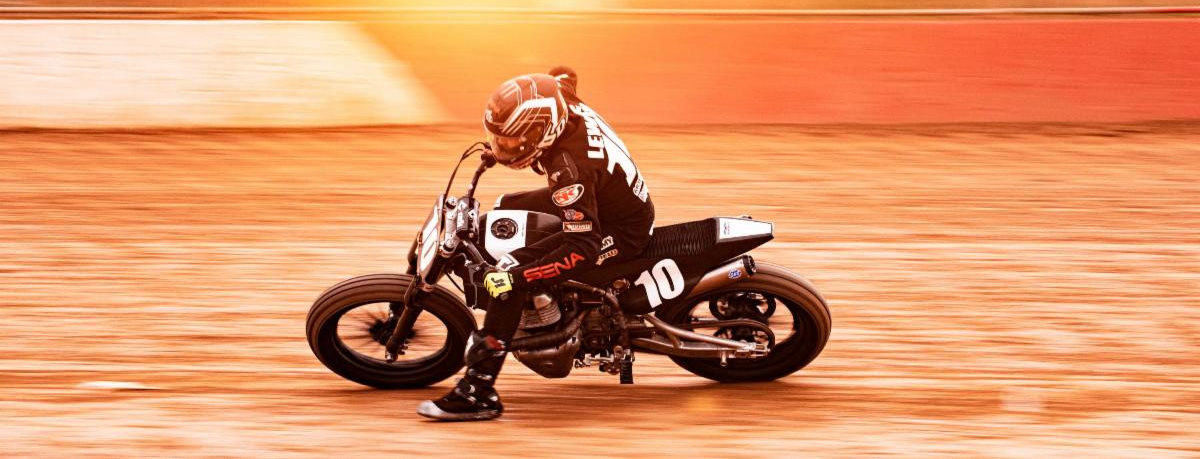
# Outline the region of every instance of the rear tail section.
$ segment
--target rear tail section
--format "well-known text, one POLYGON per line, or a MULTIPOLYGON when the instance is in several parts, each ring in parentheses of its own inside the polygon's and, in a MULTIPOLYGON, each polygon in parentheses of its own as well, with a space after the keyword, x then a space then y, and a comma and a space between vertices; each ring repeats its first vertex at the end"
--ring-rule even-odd
POLYGON ((584 276, 579 280, 594 285, 611 285, 615 282, 626 287, 618 296, 622 309, 630 313, 642 314, 661 306, 686 299, 697 292, 715 288, 750 277, 754 272, 753 259, 744 254, 773 238, 773 227, 772 223, 746 218, 719 217, 656 228, 650 242, 638 259, 595 271, 584 276))

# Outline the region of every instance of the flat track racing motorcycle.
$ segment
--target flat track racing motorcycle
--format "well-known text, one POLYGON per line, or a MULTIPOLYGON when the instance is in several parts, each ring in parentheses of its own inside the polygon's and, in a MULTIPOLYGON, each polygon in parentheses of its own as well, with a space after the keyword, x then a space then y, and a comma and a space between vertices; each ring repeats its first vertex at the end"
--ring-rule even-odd
MULTIPOLYGON (((509 349, 520 362, 548 379, 565 377, 575 368, 597 365, 600 371, 618 375, 621 383, 633 383, 634 351, 664 354, 690 373, 721 382, 767 381, 786 376, 806 366, 823 350, 831 330, 831 317, 825 301, 809 281, 779 266, 757 262, 746 252, 773 239, 773 224, 744 217, 719 217, 655 228, 647 248, 638 258, 598 267, 571 280, 532 293, 509 349)), ((486 292, 470 280, 504 254, 562 230, 558 216, 529 211, 497 210, 481 214, 474 193, 481 175, 496 162, 480 143, 465 151, 409 251, 407 273, 363 275, 339 283, 322 293, 308 312, 306 332, 310 348, 323 364, 343 378, 376 388, 413 388, 431 385, 456 374, 463 366, 467 338, 478 327, 467 303, 486 308, 486 292), (482 160, 462 198, 448 195, 458 169, 469 156, 482 150, 482 160), (466 301, 438 282, 445 278, 461 290, 466 301), (464 280, 461 287, 451 276, 464 280)))

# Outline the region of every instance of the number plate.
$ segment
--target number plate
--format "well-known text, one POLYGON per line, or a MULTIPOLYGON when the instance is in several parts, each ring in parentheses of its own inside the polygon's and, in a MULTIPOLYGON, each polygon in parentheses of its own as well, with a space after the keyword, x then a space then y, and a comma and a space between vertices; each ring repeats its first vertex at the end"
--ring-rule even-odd
POLYGON ((442 231, 444 196, 439 196, 438 200, 421 230, 418 254, 418 273, 423 280, 428 283, 434 283, 438 279, 430 279, 430 272, 437 257, 437 249, 442 231))

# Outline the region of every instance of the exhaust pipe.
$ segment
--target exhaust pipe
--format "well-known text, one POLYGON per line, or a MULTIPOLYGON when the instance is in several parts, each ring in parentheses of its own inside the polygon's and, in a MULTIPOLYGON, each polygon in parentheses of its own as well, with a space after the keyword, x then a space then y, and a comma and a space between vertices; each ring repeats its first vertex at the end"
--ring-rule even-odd
POLYGON ((752 257, 748 255, 743 255, 708 272, 697 282, 696 286, 692 289, 691 296, 717 289, 749 277, 755 273, 755 264, 752 257))
POLYGON ((585 317, 592 312, 588 310, 580 312, 575 315, 564 329, 556 332, 529 336, 513 340, 506 348, 511 351, 518 351, 556 346, 564 342, 576 333, 583 324, 585 317))

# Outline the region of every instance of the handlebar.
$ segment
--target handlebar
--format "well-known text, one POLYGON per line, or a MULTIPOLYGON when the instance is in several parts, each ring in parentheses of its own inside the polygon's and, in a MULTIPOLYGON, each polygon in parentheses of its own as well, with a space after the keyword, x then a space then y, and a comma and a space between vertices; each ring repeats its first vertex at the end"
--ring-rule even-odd
POLYGON ((488 169, 494 166, 497 162, 495 156, 490 151, 486 151, 480 155, 481 162, 475 172, 464 196, 464 200, 468 201, 472 200, 475 192, 478 181, 483 173, 488 169))
POLYGON ((450 225, 444 231, 445 237, 441 240, 439 252, 441 256, 447 258, 458 252, 459 248, 465 246, 469 260, 478 263, 484 262, 483 257, 472 241, 476 236, 478 228, 478 203, 474 198, 474 193, 481 175, 488 169, 494 166, 497 162, 494 155, 485 150, 481 157, 481 162, 477 168, 469 184, 465 195, 460 199, 446 198, 446 204, 454 207, 445 215, 446 223, 450 225))
MULTIPOLYGON (((484 172, 497 164, 496 157, 490 151, 490 149, 486 149, 480 156, 481 161, 474 174, 462 201, 465 203, 467 208, 478 208, 474 203, 474 195, 479 179, 484 172)), ((470 264, 475 265, 475 270, 487 263, 479 250, 470 239, 462 241, 466 252, 466 257, 470 264)))

